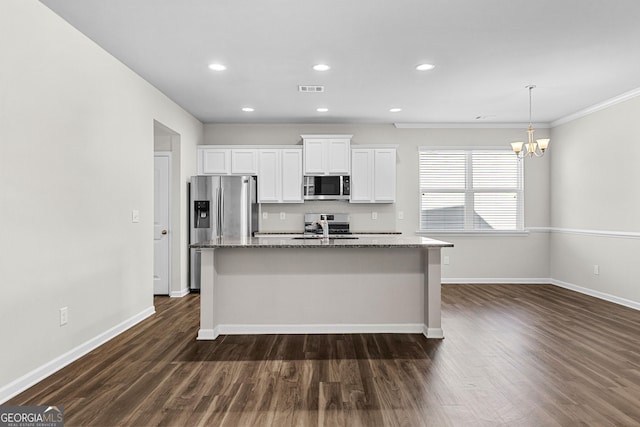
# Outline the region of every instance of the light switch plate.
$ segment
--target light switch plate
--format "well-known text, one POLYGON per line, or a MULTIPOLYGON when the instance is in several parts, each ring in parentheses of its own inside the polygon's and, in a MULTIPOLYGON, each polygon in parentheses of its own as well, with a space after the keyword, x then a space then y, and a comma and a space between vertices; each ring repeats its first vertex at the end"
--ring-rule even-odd
POLYGON ((63 326, 67 324, 68 322, 68 309, 67 307, 63 307, 59 309, 60 315, 60 326, 63 326))
POLYGON ((139 223, 140 221, 140 214, 139 210, 132 210, 131 217, 132 223, 139 223))
POLYGON ((280 220, 285 220, 286 217, 286 213, 284 212, 280 212, 279 216, 280 220))

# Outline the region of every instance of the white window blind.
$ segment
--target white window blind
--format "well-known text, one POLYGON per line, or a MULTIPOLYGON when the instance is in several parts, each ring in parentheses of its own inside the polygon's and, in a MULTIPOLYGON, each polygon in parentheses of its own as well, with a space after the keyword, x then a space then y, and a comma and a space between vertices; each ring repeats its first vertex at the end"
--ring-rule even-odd
POLYGON ((510 150, 477 149, 469 150, 432 150, 421 148, 419 155, 420 203, 420 231, 514 231, 523 229, 523 175, 522 164, 510 150))

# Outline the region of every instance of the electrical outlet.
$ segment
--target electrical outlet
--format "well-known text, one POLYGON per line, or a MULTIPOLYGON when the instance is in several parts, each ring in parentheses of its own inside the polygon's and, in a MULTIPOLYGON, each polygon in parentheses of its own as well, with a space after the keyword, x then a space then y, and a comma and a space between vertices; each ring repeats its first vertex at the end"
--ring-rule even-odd
POLYGON ((593 266, 593 274, 595 275, 599 275, 600 272, 599 265, 598 266, 597 264, 593 266))
POLYGON ((397 216, 398 220, 403 220, 404 218, 404 212, 402 211, 398 211, 397 216))
POLYGON ((280 212, 279 216, 280 220, 285 220, 286 216, 285 212, 280 212))
POLYGON ((262 219, 267 220, 268 218, 268 212, 263 212, 262 215, 262 219))
POLYGON ((450 257, 448 256, 444 256, 443 259, 443 265, 449 265, 450 263, 450 257))
POLYGON ((60 326, 63 326, 67 324, 68 322, 68 307, 63 307, 59 309, 60 321, 60 326))
POLYGON ((371 212, 371 218, 372 220, 376 220, 378 219, 378 215, 377 212, 373 211, 375 212, 371 212))

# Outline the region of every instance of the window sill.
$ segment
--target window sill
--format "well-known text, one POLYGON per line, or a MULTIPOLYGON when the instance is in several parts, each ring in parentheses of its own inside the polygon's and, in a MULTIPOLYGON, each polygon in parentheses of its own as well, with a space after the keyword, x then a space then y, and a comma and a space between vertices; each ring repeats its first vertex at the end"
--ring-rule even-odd
POLYGON ((490 231, 465 231, 453 230, 449 231, 445 230, 435 231, 424 231, 420 230, 415 232, 416 235, 428 237, 433 236, 474 236, 511 237, 519 237, 528 236, 531 232, 528 230, 499 231, 494 230, 490 231))

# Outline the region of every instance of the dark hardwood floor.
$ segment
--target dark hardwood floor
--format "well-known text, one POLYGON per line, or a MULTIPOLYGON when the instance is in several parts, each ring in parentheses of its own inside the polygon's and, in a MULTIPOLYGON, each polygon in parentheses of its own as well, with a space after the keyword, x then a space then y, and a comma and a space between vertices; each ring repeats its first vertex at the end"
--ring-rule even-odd
POLYGON ((443 324, 446 340, 427 340, 422 335, 396 334, 224 336, 213 342, 196 341, 200 296, 190 295, 181 299, 155 298, 157 314, 11 400, 10 405, 64 405, 65 426, 219 426, 523 426, 640 426, 640 312, 548 285, 444 285, 443 290, 443 324))

